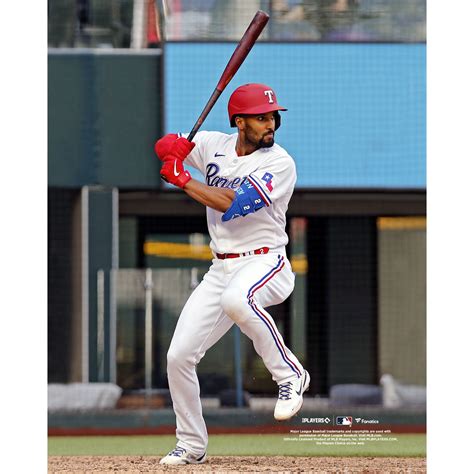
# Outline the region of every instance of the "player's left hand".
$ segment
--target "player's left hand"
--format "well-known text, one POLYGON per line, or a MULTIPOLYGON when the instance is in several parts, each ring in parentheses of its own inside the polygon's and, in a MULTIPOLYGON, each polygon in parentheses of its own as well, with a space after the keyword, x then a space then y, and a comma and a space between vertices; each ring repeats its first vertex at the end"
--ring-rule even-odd
POLYGON ((178 139, 178 134, 167 134, 159 139, 155 144, 154 149, 157 156, 163 162, 164 157, 168 155, 171 149, 172 144, 178 139))
POLYGON ((196 144, 194 142, 190 142, 185 138, 181 137, 173 142, 168 153, 165 157, 163 161, 169 160, 170 155, 173 159, 176 158, 180 160, 184 161, 191 151, 192 151, 196 144))
POLYGON ((184 168, 182 160, 171 155, 167 155, 164 160, 160 173, 161 178, 167 182, 176 186, 182 188, 192 179, 189 172, 186 170, 184 168))
POLYGON ((168 159, 172 156, 172 158, 178 158, 183 162, 195 146, 195 142, 189 142, 186 138, 182 137, 178 138, 178 134, 168 134, 163 137, 155 143, 155 152, 160 160, 164 161, 168 159))

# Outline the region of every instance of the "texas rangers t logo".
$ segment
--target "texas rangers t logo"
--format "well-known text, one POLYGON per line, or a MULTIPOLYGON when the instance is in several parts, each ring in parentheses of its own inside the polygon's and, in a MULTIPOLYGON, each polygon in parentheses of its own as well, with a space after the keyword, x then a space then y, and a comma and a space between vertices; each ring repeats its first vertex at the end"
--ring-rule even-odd
POLYGON ((273 98, 274 92, 271 90, 265 90, 264 93, 268 98, 270 104, 274 103, 273 98))

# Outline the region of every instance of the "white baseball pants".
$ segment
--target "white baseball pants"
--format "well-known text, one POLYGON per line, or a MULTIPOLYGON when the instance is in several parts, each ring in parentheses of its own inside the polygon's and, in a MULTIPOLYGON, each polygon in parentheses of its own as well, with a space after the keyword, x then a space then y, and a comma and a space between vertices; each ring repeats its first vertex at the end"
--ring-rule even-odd
POLYGON ((294 287, 294 276, 289 262, 283 254, 269 253, 264 255, 256 255, 222 260, 214 259, 212 265, 200 284, 190 296, 183 309, 177 323, 167 356, 167 375, 177 423, 177 445, 196 455, 202 454, 207 449, 208 435, 202 412, 199 383, 196 372, 196 366, 209 348, 213 346, 235 323, 252 341, 257 352, 262 358, 274 381, 279 384, 302 374, 303 368, 295 356, 286 346, 271 316, 264 308, 281 303, 289 296, 294 287))

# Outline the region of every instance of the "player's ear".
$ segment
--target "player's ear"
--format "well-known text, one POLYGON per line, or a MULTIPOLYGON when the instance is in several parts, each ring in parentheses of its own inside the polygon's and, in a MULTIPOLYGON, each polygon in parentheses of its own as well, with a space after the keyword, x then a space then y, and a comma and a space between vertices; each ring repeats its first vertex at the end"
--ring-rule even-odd
POLYGON ((235 118, 235 123, 237 127, 239 130, 243 130, 245 125, 245 121, 243 117, 238 116, 236 117, 235 118))

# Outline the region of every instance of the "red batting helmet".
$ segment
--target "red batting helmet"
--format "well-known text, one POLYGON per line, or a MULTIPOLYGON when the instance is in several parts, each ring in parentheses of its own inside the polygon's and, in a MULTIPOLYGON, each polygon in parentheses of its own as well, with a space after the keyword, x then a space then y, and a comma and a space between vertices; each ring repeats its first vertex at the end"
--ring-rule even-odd
POLYGON ((286 111, 287 109, 282 107, 277 103, 277 99, 273 89, 263 84, 246 84, 237 88, 230 96, 228 106, 228 113, 231 127, 235 127, 235 117, 239 115, 251 115, 262 114, 275 111, 275 129, 279 129, 281 118, 278 112, 280 110, 286 111))

